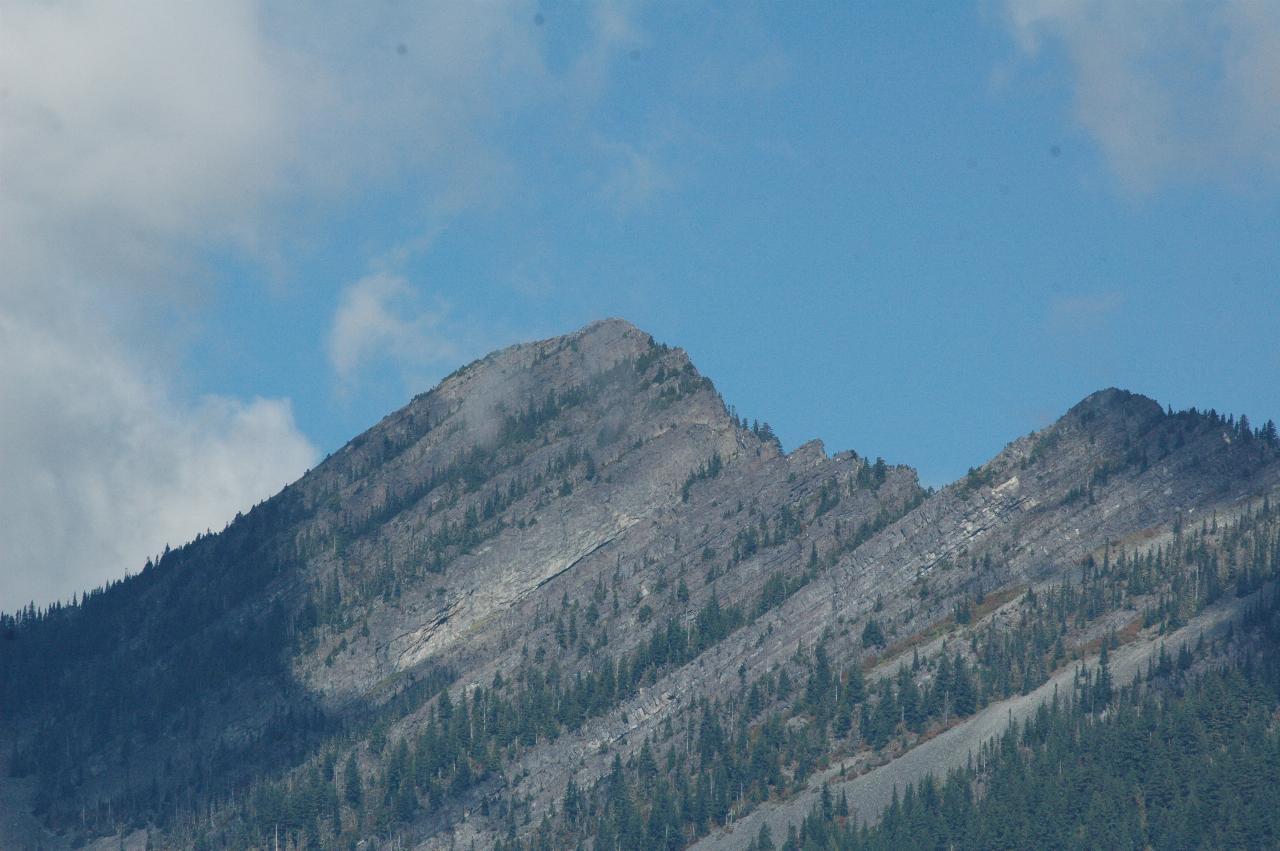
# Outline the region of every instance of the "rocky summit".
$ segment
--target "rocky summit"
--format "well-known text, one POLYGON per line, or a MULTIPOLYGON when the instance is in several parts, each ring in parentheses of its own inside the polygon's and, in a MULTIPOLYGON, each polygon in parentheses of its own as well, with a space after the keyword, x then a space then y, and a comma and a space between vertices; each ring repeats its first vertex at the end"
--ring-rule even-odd
MULTIPOLYGON (((786 453, 768 425, 741 418, 683 353, 621 320, 605 320, 558 338, 509 347, 463 367, 220 531, 171 550, 136 574, 69 603, 2 616, 0 642, 0 848, 389 848, 633 848, 914 847, 903 812, 931 813, 925 796, 984 787, 998 804, 1002 761, 987 746, 1013 723, 1055 712, 1091 731, 1124 717, 1123 695, 1190 695, 1190 681, 1266 651, 1259 628, 1280 558, 1280 444, 1274 426, 1192 409, 1176 413, 1126 390, 1101 390, 940 491, 922 488, 913 469, 813 441, 786 453)), ((939 831, 982 830, 974 794, 958 791, 952 822, 939 815, 939 831)), ((1161 830, 1154 797, 1138 830, 1161 830)))

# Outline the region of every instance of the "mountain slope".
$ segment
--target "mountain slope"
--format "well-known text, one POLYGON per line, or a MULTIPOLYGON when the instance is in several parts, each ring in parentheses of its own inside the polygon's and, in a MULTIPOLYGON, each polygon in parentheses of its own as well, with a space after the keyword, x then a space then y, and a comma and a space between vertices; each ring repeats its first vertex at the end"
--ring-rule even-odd
MULTIPOLYGON (((783 712, 796 730, 814 724, 802 701, 777 686, 780 676, 807 677, 818 646, 846 683, 849 670, 909 647, 927 649, 963 612, 1013 589, 1079 575, 1081 561, 1112 545, 1272 492, 1280 481, 1275 438, 1213 415, 1166 413, 1146 398, 1114 390, 1094 394, 1040 434, 1021 438, 960 482, 927 495, 911 470, 809 444, 784 455, 769 429, 740 421, 685 356, 622 321, 608 319, 561 338, 510 347, 464 367, 217 534, 203 537, 79 604, 7 618, 0 647, 0 736, 12 775, 0 798, 31 809, 3 844, 52 846, 119 832, 167 846, 260 847, 284 830, 283 844, 342 847, 359 837, 492 846, 543 829, 530 817, 557 811, 567 837, 578 831, 563 812, 566 788, 593 802, 663 748, 691 748, 698 725, 730 723, 752 684, 766 683, 752 719, 783 712)), ((695 826, 668 828, 664 840, 675 847, 758 804, 741 789, 695 826)), ((788 795, 808 771, 787 764, 769 788, 788 795)), ((851 748, 863 724, 856 720, 835 748, 851 748)))

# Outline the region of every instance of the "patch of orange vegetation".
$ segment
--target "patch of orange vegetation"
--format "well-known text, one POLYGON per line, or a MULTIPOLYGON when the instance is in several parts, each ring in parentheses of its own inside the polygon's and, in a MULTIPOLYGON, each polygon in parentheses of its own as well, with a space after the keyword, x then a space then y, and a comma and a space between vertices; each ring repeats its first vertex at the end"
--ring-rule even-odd
MULTIPOLYGON (((954 614, 950 614, 935 623, 929 628, 906 637, 888 646, 883 652, 869 656, 862 666, 865 673, 870 671, 886 660, 892 660, 917 646, 927 643, 956 627, 954 614)), ((1017 585, 985 596, 982 603, 975 606, 972 620, 977 621, 1014 599, 1026 593, 1028 585, 1017 585)))
POLYGON ((1135 615, 1118 633, 1118 638, 1121 646, 1135 640, 1142 627, 1140 615, 1135 615))
POLYGON ((974 615, 975 620, 983 617, 1014 599, 1026 593, 1028 586, 1024 585, 1018 585, 986 596, 981 604, 975 608, 974 615))
MULTIPOLYGON (((1116 633, 1118 644, 1122 646, 1134 640, 1141 629, 1141 615, 1135 615, 1128 623, 1116 633)), ((1100 653, 1103 636, 1092 640, 1087 643, 1076 648, 1077 656, 1081 658, 1100 653)))
POLYGON ((954 615, 947 615, 928 629, 911 635, 890 645, 882 653, 870 655, 862 664, 864 672, 868 672, 885 660, 891 660, 903 654, 914 647, 926 643, 947 631, 954 625, 954 615))
POLYGON ((914 746, 917 746, 935 738, 950 729, 968 720, 972 716, 964 717, 953 716, 945 723, 934 723, 923 733, 918 737, 914 746))

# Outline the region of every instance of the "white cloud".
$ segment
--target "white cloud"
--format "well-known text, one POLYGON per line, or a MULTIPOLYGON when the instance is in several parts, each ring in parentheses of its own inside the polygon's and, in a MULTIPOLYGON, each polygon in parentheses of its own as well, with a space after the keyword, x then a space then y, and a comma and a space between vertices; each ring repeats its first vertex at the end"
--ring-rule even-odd
POLYGON ((182 239, 270 253, 290 224, 280 202, 336 200, 412 173, 428 175, 436 206, 456 208, 495 191, 509 170, 502 151, 484 131, 514 108, 531 109, 562 93, 546 72, 524 3, 432 4, 379 7, 283 3, 269 5, 243 0, 195 4, 147 0, 125 4, 86 0, 79 2, 15 2, 4 5, 0 28, 0 177, 3 181, 3 223, 32 240, 73 252, 69 260, 129 279, 169 269, 156 261, 192 247, 182 239))
POLYGON ((1123 304, 1123 298, 1119 292, 1100 292, 1088 294, 1057 297, 1050 303, 1048 322, 1048 329, 1059 334, 1077 335, 1100 331, 1111 318, 1118 314, 1123 304))
POLYGON ((0 399, 5 399, 0 421, 0 554, 0 608, 10 610, 32 599, 42 604, 138 569, 146 555, 158 553, 166 543, 180 544, 211 526, 216 528, 256 500, 273 493, 315 461, 315 450, 297 429, 286 401, 256 399, 246 402, 212 396, 192 405, 179 402, 166 388, 150 383, 154 371, 131 361, 115 341, 78 321, 45 327, 0 312, 0 399))
POLYGON ((640 150, 634 146, 622 143, 616 143, 608 146, 615 154, 614 163, 609 173, 599 186, 600 197, 619 214, 627 214, 645 206, 661 194, 670 190, 674 185, 673 179, 656 154, 640 150))
POLYGON ((1074 108, 1077 121, 1098 141, 1118 179, 1132 191, 1147 192, 1171 181, 1223 179, 1245 183, 1260 173, 1270 179, 1280 176, 1280 5, 1266 0, 1231 0, 1221 3, 1117 3, 1104 0, 1006 0, 1007 21, 1022 53, 1036 58, 1046 45, 1061 46, 1074 72, 1074 108))
POLYGON ((255 207, 281 182, 285 163, 281 155, 296 138, 296 122, 281 77, 268 61, 269 48, 255 29, 253 9, 247 3, 179 4, 152 1, 124 4, 89 0, 83 3, 12 3, 4 8, 0 70, 5 96, 0 102, 0 210, 6 230, 23 233, 26 251, 43 250, 42 264, 54 253, 63 261, 38 271, 82 280, 87 268, 101 278, 136 279, 168 268, 157 260, 173 253, 173 237, 224 237, 239 230, 238 218, 255 207))
POLYGON ((344 290, 328 337, 328 350, 330 361, 342 389, 349 390, 362 369, 379 360, 390 360, 401 368, 426 367, 458 359, 458 348, 441 334, 447 307, 440 303, 433 308, 422 308, 417 294, 404 278, 394 274, 376 273, 361 279, 344 290))

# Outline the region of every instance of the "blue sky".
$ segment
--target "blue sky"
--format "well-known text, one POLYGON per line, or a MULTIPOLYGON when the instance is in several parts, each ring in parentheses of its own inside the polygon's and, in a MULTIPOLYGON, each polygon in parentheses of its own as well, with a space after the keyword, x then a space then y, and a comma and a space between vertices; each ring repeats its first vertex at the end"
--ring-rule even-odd
POLYGON ((925 484, 943 485, 1100 387, 1118 385, 1172 404, 1280 418, 1280 238, 1280 16, 1274 6, 1080 3, 642 4, 258 5, 245 1, 188 10, 16 4, 1 65, 10 138, 0 161, 9 188, 0 210, 18 267, 0 300, 0 349, 16 364, 2 388, 21 401, 0 428, 0 470, 39 482, 35 497, 0 503, 0 609, 32 596, 46 600, 113 576, 268 494, 460 364, 507 343, 564 333, 602 316, 621 316, 688 352, 740 412, 772 422, 788 449, 810 438, 918 467, 925 484), (65 187, 27 175, 64 174, 65 187))

